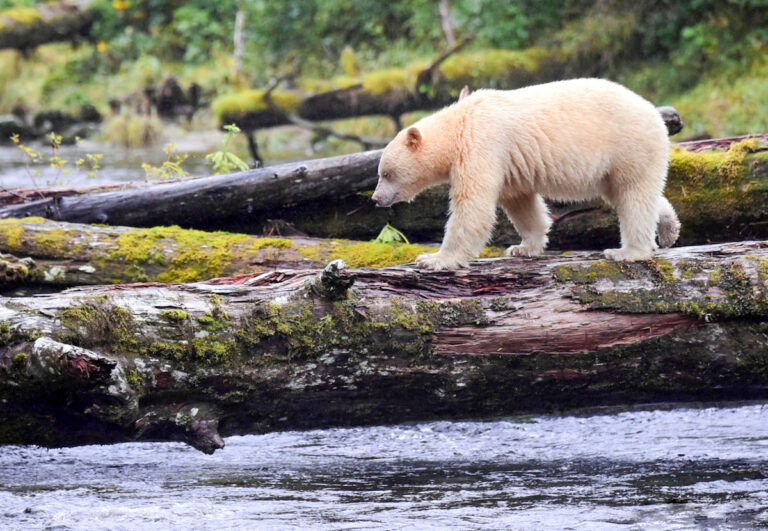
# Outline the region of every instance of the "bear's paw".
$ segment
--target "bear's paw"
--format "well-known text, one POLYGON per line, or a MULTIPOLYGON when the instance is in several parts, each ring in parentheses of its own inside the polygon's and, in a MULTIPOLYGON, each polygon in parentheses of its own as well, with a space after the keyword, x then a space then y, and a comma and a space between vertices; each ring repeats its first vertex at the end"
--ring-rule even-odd
POLYGON ((449 269, 455 269, 460 267, 465 264, 465 261, 458 259, 454 256, 438 251, 439 252, 419 255, 415 261, 419 268, 437 271, 449 269))
POLYGON ((515 256, 524 257, 533 257, 541 255, 543 251, 543 246, 534 246, 527 244, 522 243, 518 245, 513 245, 507 248, 505 252, 506 256, 515 257, 515 256))
POLYGON ((625 261, 629 262, 650 260, 652 257, 652 251, 646 251, 629 247, 628 249, 623 247, 619 249, 605 249, 604 254, 608 259, 616 261, 625 261))

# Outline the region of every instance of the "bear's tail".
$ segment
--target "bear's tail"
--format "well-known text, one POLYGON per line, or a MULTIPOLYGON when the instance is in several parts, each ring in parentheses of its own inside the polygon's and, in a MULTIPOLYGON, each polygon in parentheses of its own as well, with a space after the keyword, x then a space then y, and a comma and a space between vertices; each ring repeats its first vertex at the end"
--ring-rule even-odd
POLYGON ((669 247, 677 241, 681 225, 675 212, 672 206, 666 198, 662 196, 659 201, 658 211, 659 215, 657 229, 658 240, 661 247, 669 247))

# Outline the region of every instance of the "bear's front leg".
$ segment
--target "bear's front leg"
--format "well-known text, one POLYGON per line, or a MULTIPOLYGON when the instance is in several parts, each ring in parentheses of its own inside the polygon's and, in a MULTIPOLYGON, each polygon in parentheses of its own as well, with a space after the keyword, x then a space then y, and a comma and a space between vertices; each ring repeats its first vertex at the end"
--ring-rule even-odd
POLYGON ((419 267, 435 270, 453 269, 464 266, 478 254, 488 239, 495 220, 498 189, 494 183, 473 182, 474 186, 468 189, 466 184, 454 177, 451 189, 451 214, 446 226, 445 235, 440 249, 437 253, 423 254, 417 257, 416 262, 419 267))
POLYGON ((530 257, 540 255, 544 250, 548 241, 547 233, 552 223, 552 219, 543 198, 537 194, 520 194, 502 193, 500 203, 522 240, 520 244, 511 246, 506 251, 506 256, 517 256, 530 257))
POLYGON ((437 271, 449 269, 454 269, 465 266, 469 260, 463 261, 459 258, 445 254, 442 250, 435 253, 428 253, 417 256, 415 261, 418 267, 437 271))

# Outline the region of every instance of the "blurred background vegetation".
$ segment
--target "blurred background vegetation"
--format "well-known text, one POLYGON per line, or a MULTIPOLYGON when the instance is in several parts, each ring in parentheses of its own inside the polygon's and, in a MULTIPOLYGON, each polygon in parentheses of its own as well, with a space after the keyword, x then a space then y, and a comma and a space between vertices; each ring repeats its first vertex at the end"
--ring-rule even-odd
MULTIPOLYGON (((172 75, 184 86, 197 83, 206 103, 234 90, 263 87, 287 70, 296 74, 295 87, 306 90, 300 79, 326 80, 406 66, 420 60, 427 63, 448 46, 436 0, 328 0, 256 1, 96 0, 98 16, 88 35, 76 42, 50 43, 31 50, 0 50, 0 115, 22 108, 29 112, 53 109, 75 113, 84 104, 90 104, 109 116, 111 100, 128 101, 149 85, 157 86, 172 75), (235 72, 233 61, 233 36, 237 11, 244 13, 242 68, 235 72)), ((534 47, 551 49, 599 51, 601 75, 623 83, 660 105, 674 105, 688 124, 682 136, 710 135, 714 136, 768 131, 768 0, 635 0, 631 2, 615 0, 449 0, 450 20, 457 39, 474 35, 465 52, 495 49, 518 50, 534 47)), ((377 132, 381 138, 392 133, 394 126, 386 120, 365 117, 347 125, 359 133, 377 132)), ((0 30, 4 12, 7 20, 35 3, 27 0, 0 0, 0 30)), ((201 113, 189 127, 214 128, 218 126, 209 111, 201 113)))

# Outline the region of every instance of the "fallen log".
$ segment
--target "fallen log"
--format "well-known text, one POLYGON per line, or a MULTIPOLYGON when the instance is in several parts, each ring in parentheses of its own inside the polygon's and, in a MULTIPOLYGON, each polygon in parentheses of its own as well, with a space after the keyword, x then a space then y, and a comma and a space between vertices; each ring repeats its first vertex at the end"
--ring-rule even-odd
POLYGON ((55 197, 0 209, 0 218, 37 216, 64 221, 134 226, 151 226, 169 224, 178 224, 186 227, 207 228, 212 224, 227 225, 234 218, 250 218, 255 211, 267 211, 279 205, 286 205, 315 200, 328 195, 344 195, 372 188, 375 184, 380 150, 284 164, 237 173, 183 181, 155 186, 81 196, 55 197))
POLYGON ((422 273, 409 267, 345 270, 335 261, 322 272, 284 270, 193 284, 77 288, 54 294, 0 299, 0 443, 56 446, 134 440, 182 440, 207 453, 221 447, 226 435, 436 419, 462 419, 643 402, 768 397, 768 267, 768 242, 745 242, 665 250, 653 261, 629 264, 610 262, 583 253, 535 259, 488 259, 454 272, 422 273))
MULTIPOLYGON (((418 254, 430 251, 429 247, 411 244, 392 244, 306 238, 265 238, 222 232, 207 232, 170 227, 157 227, 149 229, 76 224, 46 220, 42 218, 0 219, 0 253, 11 253, 0 257, 0 287, 40 284, 59 286, 91 285, 142 282, 191 282, 285 268, 298 269, 317 268, 335 259, 343 259, 352 267, 384 267, 413 261, 418 254), (21 262, 15 256, 26 257, 21 262)), ((485 256, 502 256, 502 249, 487 249, 485 256)))
POLYGON ((599 77, 608 70, 606 56, 620 57, 621 51, 636 48, 638 33, 631 14, 627 12, 607 19, 598 10, 584 17, 586 23, 577 29, 573 26, 551 37, 548 47, 534 46, 523 50, 489 49, 457 53, 468 41, 455 44, 430 63, 418 61, 404 67, 366 73, 356 78, 313 80, 297 79, 300 90, 275 91, 273 86, 258 90, 241 91, 222 95, 213 102, 212 110, 222 125, 235 123, 248 134, 258 129, 291 123, 290 114, 309 121, 333 120, 372 115, 390 116, 399 124, 401 115, 409 112, 435 109, 454 102, 464 85, 510 90, 538 83, 577 77, 599 77), (269 105, 263 96, 270 92, 276 105, 269 105), (592 22, 599 18, 607 22, 597 26, 592 22), (611 51, 605 50, 604 42, 610 42, 611 51))
POLYGON ((32 7, 22 7, 0 10, 0 49, 11 48, 25 51, 50 42, 78 40, 87 37, 91 27, 97 16, 97 11, 92 7, 93 1, 85 0, 54 3, 42 3, 32 7))

